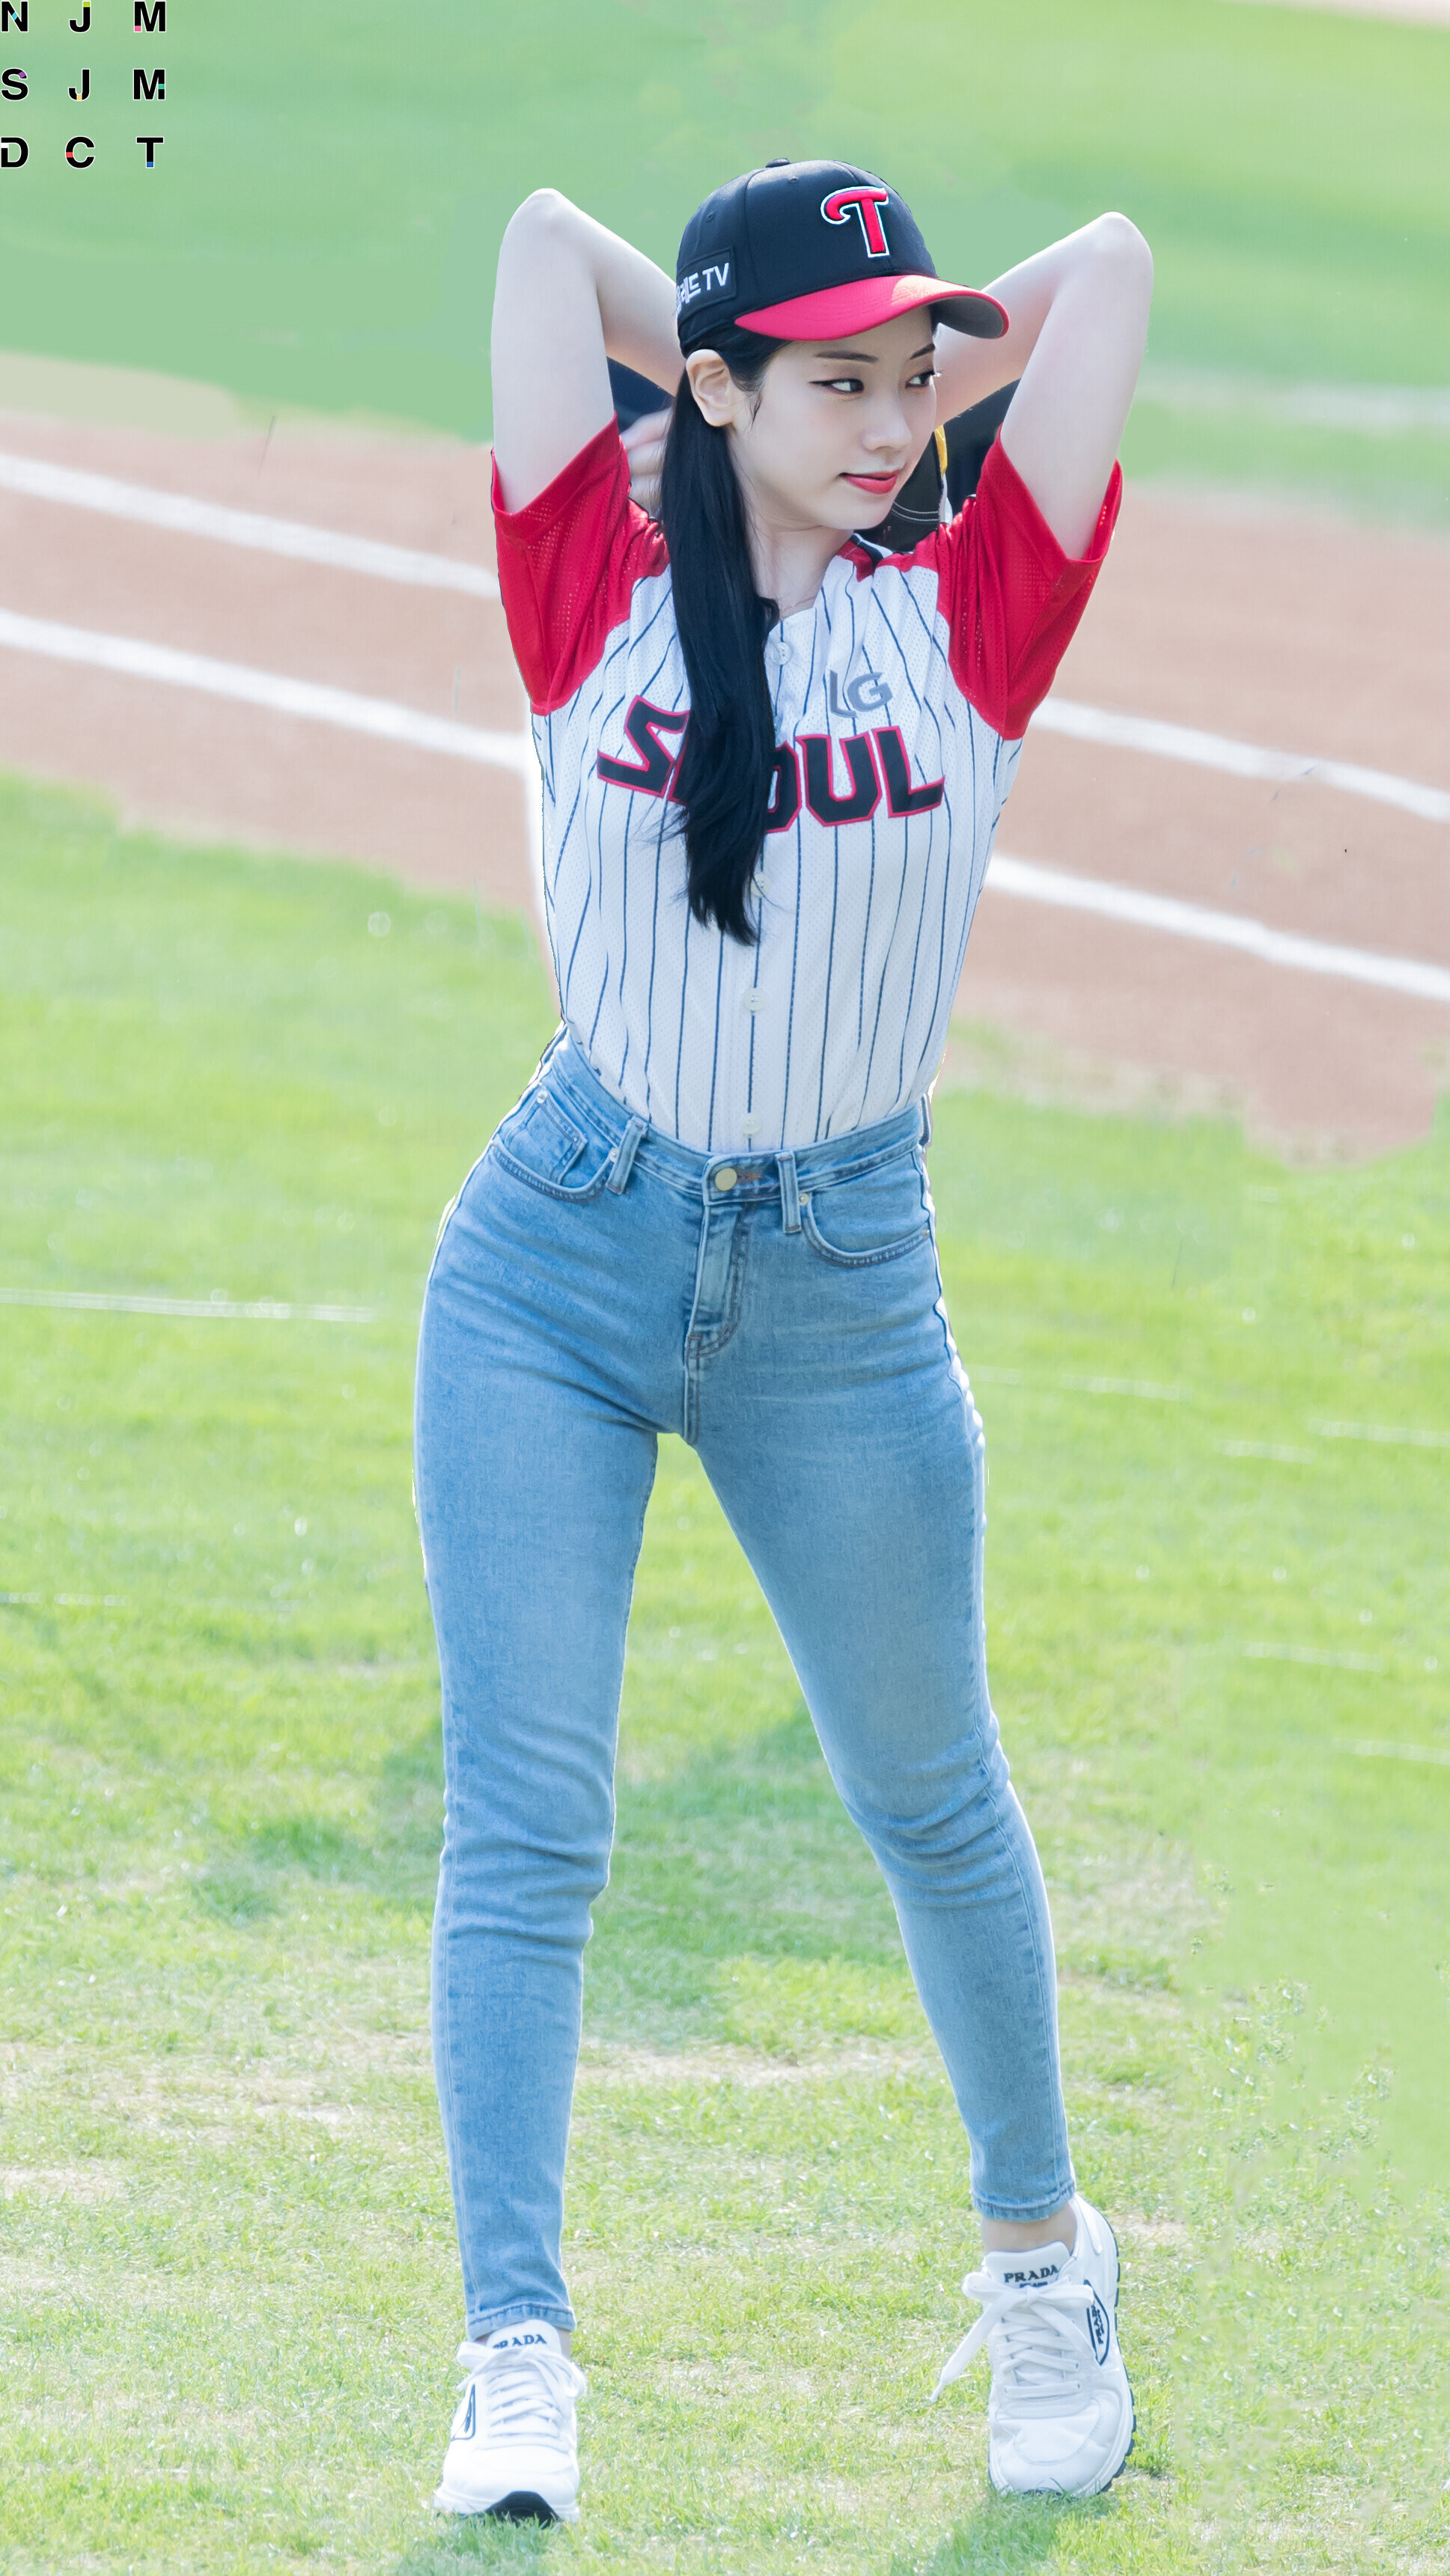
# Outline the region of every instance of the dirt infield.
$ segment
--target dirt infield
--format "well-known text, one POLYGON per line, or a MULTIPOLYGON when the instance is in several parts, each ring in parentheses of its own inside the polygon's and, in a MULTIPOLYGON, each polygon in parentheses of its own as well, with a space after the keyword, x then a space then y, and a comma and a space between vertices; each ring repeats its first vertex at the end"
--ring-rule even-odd
MULTIPOLYGON (((1445 617, 1450 544, 1135 488, 1092 608, 1060 676, 1063 696, 1310 755, 1360 763, 1450 789, 1450 642, 1445 617)), ((959 1070, 1076 1096, 1233 1105, 1261 1133, 1302 1150, 1370 1152, 1423 1134, 1450 1073, 1450 1009, 1286 969, 1163 934, 1018 901, 988 886, 970 947, 952 1059, 959 1070)), ((487 902, 531 902, 523 788, 508 773, 268 711, 5 649, 0 763, 110 790, 128 822, 377 862, 416 882, 473 887, 487 902)), ((470 726, 517 732, 524 712, 498 606, 0 492, 1 609, 340 686, 470 726)), ((1042 734, 1029 742, 1001 838, 1014 856, 1237 913, 1317 939, 1450 965, 1450 829, 1310 782, 1274 786, 1042 734)), ((0 449, 483 565, 491 561, 485 455, 451 442, 299 432, 196 441, 19 413, 0 414, 0 449)))

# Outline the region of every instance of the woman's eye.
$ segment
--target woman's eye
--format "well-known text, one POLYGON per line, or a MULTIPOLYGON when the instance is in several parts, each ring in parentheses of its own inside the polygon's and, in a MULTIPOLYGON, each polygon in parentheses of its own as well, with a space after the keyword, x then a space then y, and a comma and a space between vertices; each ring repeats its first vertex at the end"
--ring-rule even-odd
POLYGON ((863 380, 851 376, 845 376, 827 380, 818 380, 827 389, 848 394, 860 393, 863 389, 863 380))
POLYGON ((935 369, 927 369, 913 376, 908 381, 908 389, 914 389, 923 388, 935 382, 935 369))

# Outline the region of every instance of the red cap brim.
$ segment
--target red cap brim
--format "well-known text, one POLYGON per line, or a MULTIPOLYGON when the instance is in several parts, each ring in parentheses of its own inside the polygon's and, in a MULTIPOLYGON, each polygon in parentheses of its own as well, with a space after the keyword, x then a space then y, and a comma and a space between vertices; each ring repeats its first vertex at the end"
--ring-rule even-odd
POLYGON ((930 305, 937 308, 939 318, 965 334, 994 339, 1007 333, 1009 318, 1001 304, 984 292, 920 275, 865 278, 732 317, 740 327, 788 340, 833 339, 878 327, 902 313, 930 305))

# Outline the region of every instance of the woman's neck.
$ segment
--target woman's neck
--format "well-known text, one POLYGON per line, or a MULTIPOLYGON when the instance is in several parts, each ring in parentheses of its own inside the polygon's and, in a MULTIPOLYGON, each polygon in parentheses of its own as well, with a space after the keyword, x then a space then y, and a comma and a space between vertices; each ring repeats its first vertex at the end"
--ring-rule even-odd
POLYGON ((789 525, 771 511, 768 505, 747 489, 745 496, 752 566, 758 595, 775 602, 780 619, 813 605, 830 562, 848 541, 847 533, 815 524, 789 525))

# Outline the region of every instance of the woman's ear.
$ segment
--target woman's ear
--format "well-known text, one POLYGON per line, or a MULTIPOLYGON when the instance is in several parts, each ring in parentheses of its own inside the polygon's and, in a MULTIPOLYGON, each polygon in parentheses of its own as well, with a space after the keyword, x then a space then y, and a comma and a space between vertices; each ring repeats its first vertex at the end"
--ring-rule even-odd
POLYGON ((736 420, 740 397, 740 390, 721 356, 715 351, 706 349, 692 353, 684 362, 697 407, 709 426, 719 428, 731 426, 736 420))

